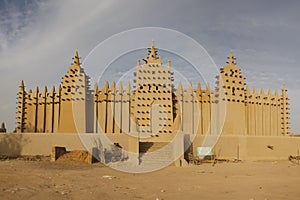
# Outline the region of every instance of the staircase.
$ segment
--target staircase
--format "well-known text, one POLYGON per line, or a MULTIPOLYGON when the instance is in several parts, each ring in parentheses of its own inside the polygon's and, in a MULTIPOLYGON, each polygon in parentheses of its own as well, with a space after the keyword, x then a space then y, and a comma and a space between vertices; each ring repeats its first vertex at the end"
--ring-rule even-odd
POLYGON ((170 143, 158 142, 140 142, 139 145, 139 153, 140 151, 139 158, 139 165, 142 167, 156 167, 161 168, 165 167, 169 165, 174 162, 173 155, 173 147, 170 143))
POLYGON ((178 146, 176 143, 160 142, 139 142, 139 154, 133 154, 129 155, 129 159, 125 161, 115 162, 111 162, 107 164, 109 166, 115 169, 120 170, 125 172, 138 173, 142 173, 149 172, 161 169, 170 165, 174 163, 176 155, 174 150, 178 150, 178 146))

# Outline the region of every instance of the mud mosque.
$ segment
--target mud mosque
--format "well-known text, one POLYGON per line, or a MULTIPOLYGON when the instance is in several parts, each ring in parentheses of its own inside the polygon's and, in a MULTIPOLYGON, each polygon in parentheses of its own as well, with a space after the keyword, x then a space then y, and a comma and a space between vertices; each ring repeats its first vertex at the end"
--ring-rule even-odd
POLYGON ((231 52, 228 58, 227 65, 221 68, 216 83, 215 89, 211 90, 208 84, 202 89, 200 83, 195 87, 191 85, 185 89, 180 82, 177 88, 173 88, 173 79, 170 59, 165 67, 157 54, 157 50, 152 42, 152 46, 148 50, 148 56, 143 59, 143 65, 138 59, 134 81, 135 85, 133 90, 129 82, 125 87, 120 81, 117 86, 114 81, 110 86, 107 81, 102 89, 97 84, 91 90, 89 77, 81 66, 77 50, 73 59, 73 64, 69 67, 67 72, 62 78, 62 82, 57 87, 53 86, 50 90, 45 86, 41 92, 37 86, 34 91, 26 89, 22 80, 17 99, 16 132, 57 133, 122 133, 127 134, 139 132, 144 137, 156 135, 171 134, 179 130, 185 133, 203 135, 210 134, 214 125, 212 117, 212 107, 217 104, 227 107, 224 124, 221 131, 223 135, 282 136, 290 134, 289 123, 289 107, 287 91, 285 86, 282 87, 281 92, 268 90, 266 94, 263 87, 259 92, 255 86, 252 91, 245 83, 245 79, 240 68, 235 63, 235 58, 231 52))

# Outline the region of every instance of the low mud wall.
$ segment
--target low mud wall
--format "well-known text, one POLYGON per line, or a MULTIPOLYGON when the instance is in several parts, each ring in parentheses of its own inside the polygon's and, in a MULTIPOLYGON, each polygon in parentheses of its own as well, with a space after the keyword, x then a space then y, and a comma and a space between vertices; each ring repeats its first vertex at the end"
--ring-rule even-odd
POLYGON ((300 147, 300 137, 284 136, 232 136, 228 135, 219 137, 220 138, 209 136, 202 136, 190 137, 189 135, 185 135, 185 144, 188 145, 193 138, 192 144, 190 151, 192 151, 195 156, 197 152, 197 147, 214 145, 212 151, 213 154, 220 158, 230 159, 251 160, 287 160, 290 155, 298 155, 300 147))
POLYGON ((123 149, 134 153, 138 153, 138 142, 137 138, 122 134, 66 134, 58 133, 60 134, 37 133, 24 133, 20 134, 16 133, 6 133, 4 134, 0 134, 0 154, 5 155, 13 156, 20 155, 50 155, 52 150, 52 146, 57 146, 66 147, 67 151, 78 150, 86 150, 90 151, 94 147, 105 147, 111 145, 117 144, 123 148, 123 149))
MULTIPOLYGON (((138 153, 138 138, 122 134, 61 134, 33 133, 25 133, 21 134, 13 133, 6 133, 4 134, 0 134, 0 154, 9 156, 24 155, 50 155, 53 146, 57 146, 66 147, 67 151, 78 150, 86 150, 91 151, 92 147, 96 147, 109 148, 109 145, 116 145, 129 152, 138 153)), ((300 150, 300 137, 284 136, 239 136, 231 135, 222 136, 218 138, 210 136, 203 136, 199 135, 195 136, 188 135, 184 135, 184 140, 185 148, 192 144, 188 151, 192 151, 196 156, 197 147, 213 145, 212 153, 221 158, 247 160, 282 160, 287 159, 291 155, 298 155, 300 150)), ((155 139, 159 142, 159 137, 155 139)))

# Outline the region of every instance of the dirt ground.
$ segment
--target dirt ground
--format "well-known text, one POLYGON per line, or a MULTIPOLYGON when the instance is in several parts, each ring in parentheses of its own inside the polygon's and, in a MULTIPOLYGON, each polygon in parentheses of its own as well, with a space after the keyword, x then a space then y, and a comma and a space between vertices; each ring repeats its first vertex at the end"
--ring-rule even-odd
POLYGON ((0 199, 109 199, 150 199, 154 200, 169 199, 300 199, 300 193, 299 185, 300 181, 300 165, 289 161, 222 163, 214 165, 207 163, 198 166, 192 165, 182 168, 171 166, 158 171, 142 174, 131 174, 113 170, 98 163, 91 165, 73 161, 58 161, 52 164, 48 158, 38 158, 32 159, 1 159, 0 164, 0 199))

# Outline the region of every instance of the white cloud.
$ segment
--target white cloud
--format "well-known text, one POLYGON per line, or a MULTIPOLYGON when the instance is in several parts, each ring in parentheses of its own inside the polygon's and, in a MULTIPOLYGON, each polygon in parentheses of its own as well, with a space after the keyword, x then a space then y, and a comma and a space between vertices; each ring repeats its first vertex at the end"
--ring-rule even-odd
MULTIPOLYGON (((229 51, 233 50, 242 69, 246 76, 248 83, 255 84, 259 87, 278 88, 285 82, 293 99, 291 103, 294 113, 300 113, 300 107, 296 102, 300 99, 297 95, 300 69, 296 66, 300 63, 300 57, 298 49, 300 42, 298 38, 300 31, 298 24, 299 14, 297 1, 287 4, 281 1, 272 1, 272 6, 259 1, 244 2, 236 1, 221 1, 217 2, 207 1, 166 1, 162 2, 158 0, 148 1, 91 1, 68 0, 64 1, 28 1, 27 5, 22 3, 0 3, 2 14, 0 18, 0 93, 6 95, 1 95, 0 121, 6 121, 11 131, 14 127, 15 107, 15 99, 20 80, 24 79, 28 88, 46 85, 59 84, 61 76, 65 73, 76 48, 84 58, 93 47, 111 35, 131 28, 147 26, 158 26, 175 29, 191 36, 204 46, 219 65, 225 64, 229 51)), ((292 127, 296 132, 300 133, 300 127, 299 123, 292 127)), ((300 116, 294 114, 292 121, 300 121, 300 116)), ((150 41, 152 37, 144 39, 150 41)), ((98 65, 101 67, 101 60, 98 65)))

